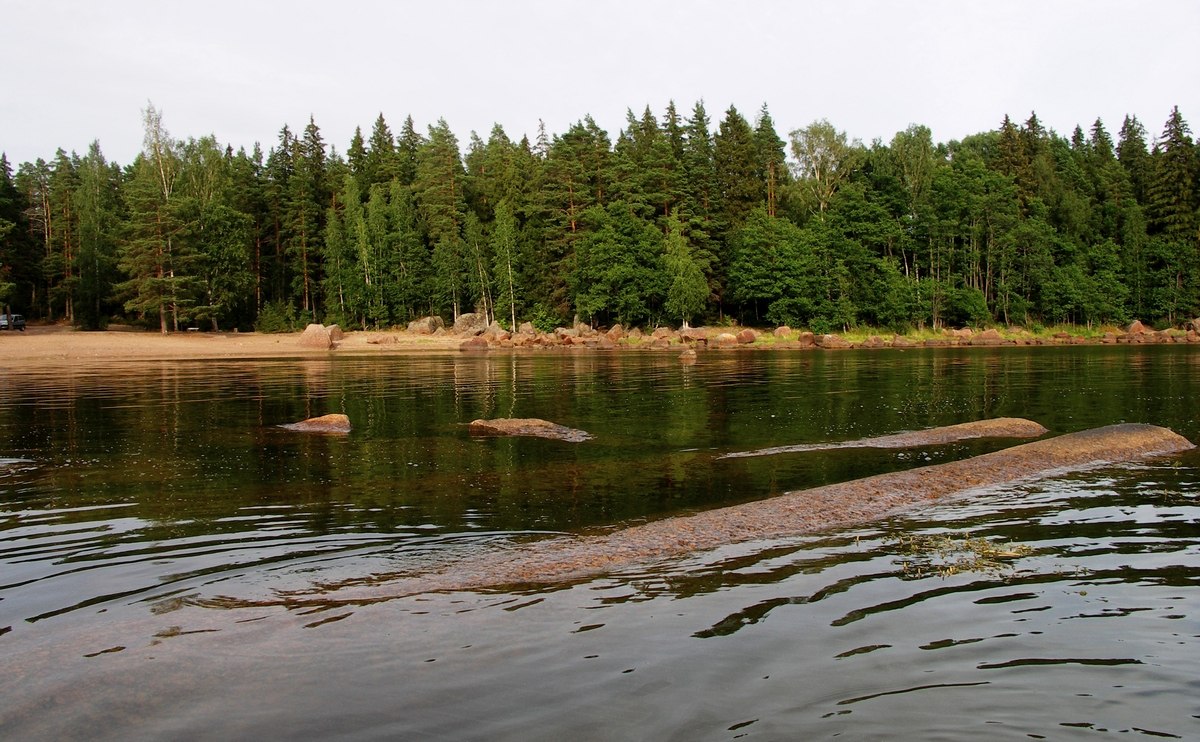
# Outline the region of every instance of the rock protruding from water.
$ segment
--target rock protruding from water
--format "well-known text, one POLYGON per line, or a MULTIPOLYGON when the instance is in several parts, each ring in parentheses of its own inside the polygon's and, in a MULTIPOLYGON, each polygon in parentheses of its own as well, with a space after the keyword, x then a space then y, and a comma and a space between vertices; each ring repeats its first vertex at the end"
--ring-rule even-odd
POLYGON ((965 440, 983 438, 1032 438, 1041 436, 1048 432, 1045 427, 1033 421, 1019 418, 996 418, 922 430, 905 432, 849 441, 787 445, 726 454, 718 458, 744 458, 786 453, 818 451, 847 448, 903 448, 946 444, 965 440))
MULTIPOLYGON (((684 516, 672 517, 603 534, 543 540, 453 563, 442 571, 420 576, 399 575, 392 581, 365 588, 350 586, 336 593, 323 589, 311 599, 314 605, 328 606, 331 600, 374 600, 433 591, 477 589, 507 585, 545 584, 579 579, 735 543, 786 538, 838 528, 854 527, 914 507, 973 492, 980 496, 987 489, 1098 467, 1176 453, 1195 448, 1188 440, 1165 428, 1138 424, 1120 424, 1041 440, 964 460, 873 476, 684 516)), ((292 607, 307 604, 304 598, 291 597, 284 603, 292 607)))
POLYGON ((282 428, 299 432, 329 433, 342 434, 351 432, 351 422, 346 414, 328 414, 322 416, 311 418, 295 423, 281 425, 282 428))
POLYGON ((539 437, 570 442, 582 442, 593 438, 590 434, 584 431, 570 428, 538 418, 499 418, 490 420, 476 419, 469 424, 469 431, 474 435, 526 436, 539 437))

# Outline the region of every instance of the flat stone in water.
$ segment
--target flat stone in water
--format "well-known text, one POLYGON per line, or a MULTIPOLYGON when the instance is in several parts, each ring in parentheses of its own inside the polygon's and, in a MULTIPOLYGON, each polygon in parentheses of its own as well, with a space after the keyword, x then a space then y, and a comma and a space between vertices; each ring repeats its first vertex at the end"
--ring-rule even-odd
POLYGON ((279 427, 289 430, 300 432, 335 433, 342 434, 351 432, 351 425, 348 416, 343 414, 328 414, 295 423, 280 425, 279 427))
POLYGON ((1038 437, 1048 432, 1046 428, 1035 422, 1020 418, 995 418, 917 431, 913 431, 851 441, 826 443, 789 445, 725 454, 718 459, 753 457, 786 453, 828 450, 846 448, 901 448, 944 444, 976 438, 1029 438, 1038 437))
POLYGON ((468 424, 471 434, 480 435, 527 436, 546 438, 570 442, 582 442, 593 438, 590 434, 584 431, 570 428, 544 420, 535 418, 500 418, 489 420, 477 419, 468 424))
POLYGON ((598 575, 638 564, 672 558, 733 543, 781 538, 868 522, 920 505, 981 489, 1188 450, 1194 445, 1169 429, 1150 425, 1120 424, 1041 440, 963 460, 863 478, 685 516, 672 517, 607 533, 537 541, 506 551, 459 562, 442 571, 416 576, 377 576, 376 585, 354 585, 326 591, 307 600, 298 596, 281 602, 286 605, 325 604, 333 600, 378 600, 433 591, 474 589, 521 584, 547 584, 598 575))

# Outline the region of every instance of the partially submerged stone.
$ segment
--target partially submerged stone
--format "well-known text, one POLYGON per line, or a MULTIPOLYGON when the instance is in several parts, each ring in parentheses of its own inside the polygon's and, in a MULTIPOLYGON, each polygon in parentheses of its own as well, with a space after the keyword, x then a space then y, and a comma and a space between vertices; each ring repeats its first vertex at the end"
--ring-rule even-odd
POLYGON ((285 429, 300 432, 333 433, 343 434, 351 432, 351 425, 348 416, 344 414, 329 414, 312 418, 299 422, 278 426, 285 429))
POLYGON ((499 418, 490 420, 476 419, 468 425, 470 433, 478 435, 525 436, 539 437, 570 442, 581 442, 591 439, 591 435, 584 431, 570 428, 537 418, 499 418))
MULTIPOLYGON (((1103 466, 1182 452, 1195 446, 1169 429, 1148 425, 1122 424, 1045 439, 964 460, 901 471, 786 494, 764 500, 664 519, 607 533, 543 540, 453 563, 444 570, 421 576, 404 576, 361 590, 351 587, 334 594, 324 590, 312 598, 313 604, 327 606, 331 600, 373 600, 433 591, 461 590, 522 584, 546 584, 589 577, 649 562, 673 558, 734 543, 784 538, 863 524, 921 505, 982 490, 1103 466)), ((291 597, 284 603, 293 607, 307 603, 303 598, 291 597)))
POLYGON ((778 454, 850 448, 901 448, 938 445, 979 438, 1031 438, 1043 435, 1049 431, 1037 422, 1019 418, 996 418, 922 430, 905 432, 869 438, 846 441, 779 446, 726 454, 718 458, 743 458, 778 454))

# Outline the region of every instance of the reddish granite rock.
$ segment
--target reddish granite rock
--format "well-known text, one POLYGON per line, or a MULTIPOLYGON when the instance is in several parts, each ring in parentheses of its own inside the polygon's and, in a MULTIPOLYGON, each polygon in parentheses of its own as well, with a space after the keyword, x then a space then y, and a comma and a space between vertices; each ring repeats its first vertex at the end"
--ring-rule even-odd
POLYGON ((785 325, 783 325, 776 328, 773 332, 773 336, 777 338, 785 338, 791 335, 793 331, 791 328, 785 325))
POLYGON ((491 342, 499 342, 507 340, 511 337, 511 334, 496 322, 493 322, 481 335, 491 342))
POLYGON ((423 335, 433 335, 438 329, 444 329, 444 322, 440 316, 429 316, 408 322, 407 331, 411 333, 423 335))
POLYGON ((471 422, 468 427, 471 433, 477 435, 526 436, 546 438, 570 442, 582 442, 593 438, 590 434, 584 431, 570 428, 544 420, 535 418, 500 418, 488 420, 478 419, 471 422))
POLYGON ((487 350, 489 346, 488 338, 478 335, 464 340, 459 346, 460 350, 464 351, 487 350))
POLYGON ((707 343, 708 333, 704 328, 697 328, 687 327, 682 329, 677 333, 680 340, 684 342, 707 343))
POLYGON ((281 428, 299 432, 310 432, 343 434, 351 431, 351 425, 348 416, 343 414, 328 414, 295 423, 280 425, 281 428))
POLYGON ((1011 447, 972 458, 802 490, 761 500, 672 517, 606 532, 539 540, 475 553, 440 570, 331 590, 323 590, 306 601, 289 596, 286 604, 291 610, 303 605, 326 608, 336 599, 346 604, 435 591, 450 592, 505 585, 548 584, 625 570, 637 564, 653 565, 674 558, 735 543, 780 539, 857 527, 912 508, 927 507, 950 498, 969 496, 982 501, 994 490, 1093 467, 1102 462, 1121 463, 1193 449, 1192 443, 1164 428, 1127 424, 1073 433, 1011 447))
POLYGON ((691 348, 687 348, 680 354, 679 359, 682 364, 687 365, 692 365, 696 363, 697 359, 697 354, 695 350, 691 348))
POLYGON ((322 349, 327 350, 332 348, 333 342, 329 330, 321 324, 309 324, 300 336, 298 341, 301 346, 318 349, 322 349))
POLYGON ((1126 329, 1126 334, 1131 335, 1140 335, 1149 332, 1149 331, 1144 324, 1137 320, 1134 320, 1126 329))
POLYGON ((739 344, 751 344, 757 341, 758 337, 758 333, 752 329, 746 328, 738 332, 736 337, 739 344))
POLYGON ((826 349, 845 349, 851 346, 845 339, 838 335, 830 334, 825 334, 816 337, 816 344, 820 347, 826 349))
POLYGON ((489 324, 485 315, 471 312, 459 315, 454 324, 452 332, 458 335, 464 335, 471 336, 478 335, 487 330, 489 324))
POLYGON ((395 344, 399 342, 399 340, 395 335, 387 334, 377 334, 369 337, 366 342, 369 344, 378 345, 395 344))
POLYGON ((709 342, 712 347, 719 348, 730 348, 735 347, 738 343, 737 337, 730 333, 720 333, 715 338, 711 338, 709 342))
POLYGON ((973 335, 970 341, 972 345, 986 346, 999 345, 1003 340, 998 330, 994 328, 989 329, 973 335))

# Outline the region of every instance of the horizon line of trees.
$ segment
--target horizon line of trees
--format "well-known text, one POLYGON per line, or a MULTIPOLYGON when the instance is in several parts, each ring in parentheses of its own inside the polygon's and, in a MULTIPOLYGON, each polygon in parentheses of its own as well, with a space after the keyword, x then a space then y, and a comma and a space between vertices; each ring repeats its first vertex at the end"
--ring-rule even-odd
POLYGON ((1006 115, 997 130, 936 144, 927 127, 916 125, 866 146, 822 119, 780 137, 765 104, 751 123, 731 105, 715 128, 701 101, 684 117, 671 102, 662 117, 631 112, 614 141, 588 115, 563 133, 514 141, 497 125, 485 140, 473 132, 464 154, 444 119, 419 134, 410 116, 395 136, 381 114, 367 137, 357 129, 344 155, 326 144, 312 118, 298 135, 285 125, 272 149, 235 150, 211 137, 175 139, 152 104, 143 112, 144 151, 126 167, 107 161, 95 141, 84 156, 59 150, 51 160, 13 166, 0 154, 0 309, 94 330, 118 320, 178 331, 182 325, 285 331, 313 321, 365 328, 395 326, 432 313, 452 320, 471 310, 512 327, 527 319, 546 329, 575 319, 599 325, 722 322, 787 324, 823 332, 865 325, 895 329, 992 324, 1121 324, 1135 318, 1172 325, 1200 314, 1200 153, 1177 106, 1152 141, 1136 117, 1126 116, 1115 142, 1100 120, 1065 137, 1044 128, 1034 113, 1020 125, 1006 115))

